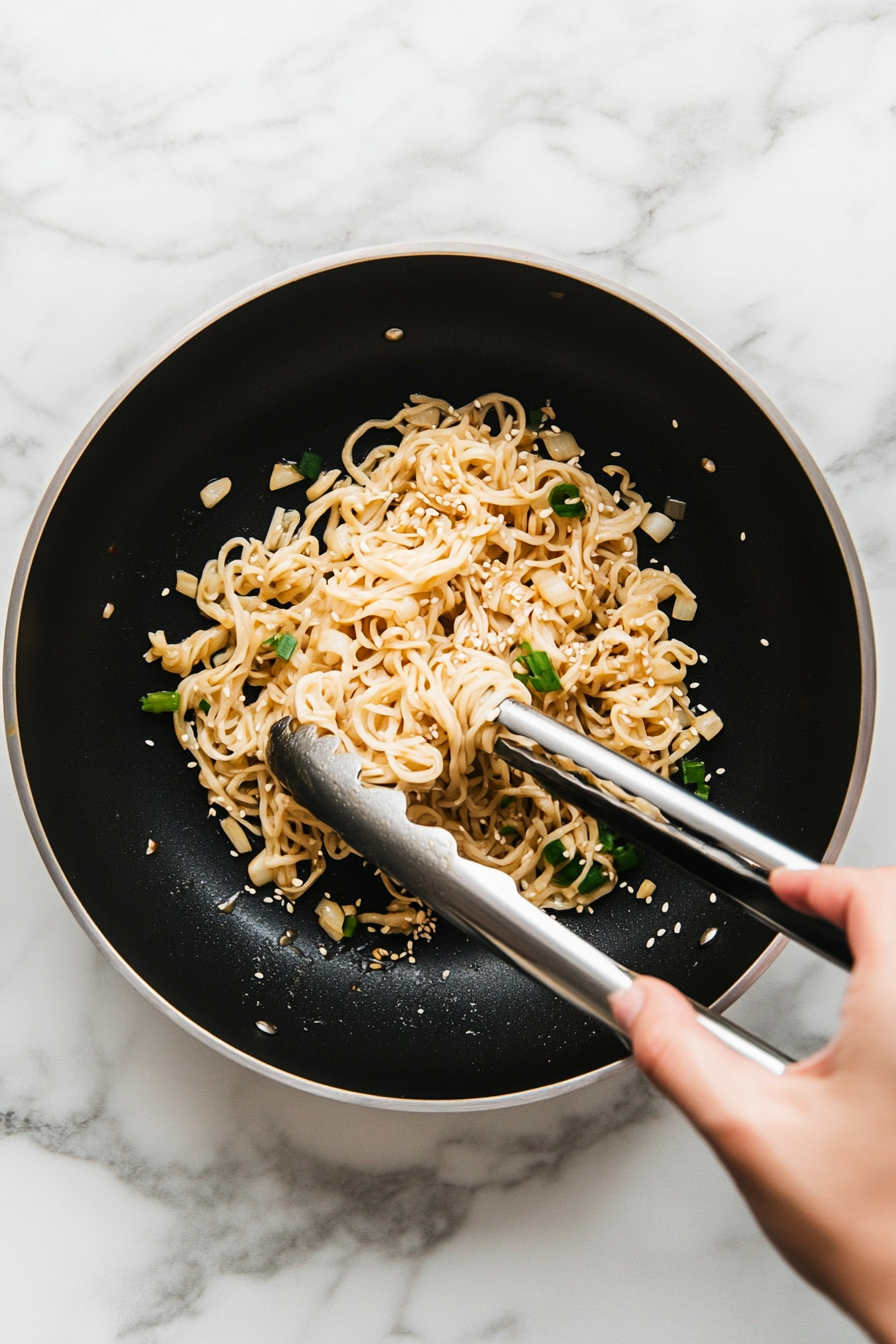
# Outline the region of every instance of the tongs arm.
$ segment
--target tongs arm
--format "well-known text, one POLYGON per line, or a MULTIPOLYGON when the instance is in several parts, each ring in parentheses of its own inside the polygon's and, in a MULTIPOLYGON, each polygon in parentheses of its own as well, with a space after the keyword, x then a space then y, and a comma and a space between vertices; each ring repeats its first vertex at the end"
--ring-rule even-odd
POLYGON ((500 706, 498 721, 517 735, 524 735, 551 752, 560 754, 635 796, 645 798, 671 819, 662 823, 516 743, 499 737, 494 752, 582 811, 607 821, 629 838, 658 853, 737 902, 757 919, 848 970, 852 968, 852 957, 845 935, 830 923, 791 908, 776 897, 767 879, 772 867, 811 871, 818 863, 685 792, 680 787, 534 709, 507 700, 500 706))

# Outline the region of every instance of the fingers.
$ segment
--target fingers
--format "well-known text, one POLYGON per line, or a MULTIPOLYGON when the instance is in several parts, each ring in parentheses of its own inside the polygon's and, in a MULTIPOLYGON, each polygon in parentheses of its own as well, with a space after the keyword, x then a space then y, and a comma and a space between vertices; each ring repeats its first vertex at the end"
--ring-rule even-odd
POLYGON ((648 1078, 689 1117, 696 1127, 722 1149, 726 1147, 725 1133, 754 1107, 755 1101, 775 1079, 758 1066, 736 1054, 701 1026, 688 1000, 668 983, 649 977, 639 977, 630 989, 613 995, 610 1002, 618 1022, 630 1036, 636 1060, 648 1078))
POLYGON ((896 867, 865 870, 824 866, 812 872, 799 872, 777 869, 770 875, 770 883, 776 895, 795 908, 828 920, 846 932, 856 959, 878 960, 892 957, 896 944, 896 867))

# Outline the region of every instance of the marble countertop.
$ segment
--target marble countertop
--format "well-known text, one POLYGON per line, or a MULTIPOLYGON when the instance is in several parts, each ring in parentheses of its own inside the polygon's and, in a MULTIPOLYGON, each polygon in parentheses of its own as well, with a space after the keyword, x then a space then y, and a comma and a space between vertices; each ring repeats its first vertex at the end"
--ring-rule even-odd
MULTIPOLYGON (((872 591, 885 707, 896 676, 896 247, 896 4, 891 0, 575 0, 456 3, 162 0, 150 7, 36 0, 6 8, 0 47, 3 248, 0 254, 0 567, 5 592, 36 501, 73 438, 117 381, 188 320, 238 289, 288 266, 337 250, 415 239, 471 240, 532 248, 619 279, 678 312, 738 358, 790 418, 829 478, 855 537, 872 591)), ((29 838, 4 760, 0 824, 5 872, 0 950, 0 1225, 3 1245, 0 1336, 17 1344, 223 1344, 261 1336, 270 1344, 494 1341, 671 1344, 847 1344, 860 1334, 769 1249, 713 1156, 633 1072, 550 1103, 462 1117, 381 1113, 315 1099, 251 1075, 188 1038, 135 994, 89 945, 54 890, 29 838)), ((834 1029, 843 976, 790 947, 733 1014, 783 1047, 804 1054, 834 1029)), ((844 855, 859 862, 893 861, 892 720, 880 714, 870 776, 844 855)))

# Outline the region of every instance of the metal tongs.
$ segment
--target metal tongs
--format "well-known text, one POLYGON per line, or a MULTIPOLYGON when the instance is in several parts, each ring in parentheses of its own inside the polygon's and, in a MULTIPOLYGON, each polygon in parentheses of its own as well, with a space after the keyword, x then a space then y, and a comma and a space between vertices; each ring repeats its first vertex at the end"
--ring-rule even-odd
MULTIPOLYGON (((612 1013, 608 996, 629 986, 637 977, 559 922, 520 897, 510 876, 460 856, 453 836, 443 828, 413 824, 407 819, 405 794, 395 789, 364 786, 360 780, 361 759, 340 749, 336 738, 285 718, 272 726, 267 749, 268 765, 286 789, 352 847, 466 933, 480 938, 537 980, 626 1039, 612 1013)), ((659 808, 672 821, 660 822, 506 738, 497 740, 495 753, 548 786, 559 797, 606 820, 630 838, 653 849, 735 899, 759 919, 846 967, 852 964, 847 945, 839 930, 779 903, 768 885, 768 873, 776 867, 804 870, 817 868, 817 862, 758 832, 618 754, 529 707, 505 699, 498 708, 495 721, 516 736, 522 736, 659 808)), ((790 1061, 789 1057, 696 1003, 700 1024, 734 1050, 779 1075, 790 1061)))

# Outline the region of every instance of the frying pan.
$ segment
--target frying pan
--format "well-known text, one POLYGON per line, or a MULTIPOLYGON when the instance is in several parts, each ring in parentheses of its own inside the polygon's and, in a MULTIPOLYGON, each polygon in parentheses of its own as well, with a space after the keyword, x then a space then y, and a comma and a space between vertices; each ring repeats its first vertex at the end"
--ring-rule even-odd
MULTIPOLYGON (((271 464, 311 448, 332 467, 348 431, 369 416, 389 416, 414 391, 462 403, 487 390, 505 391, 534 406, 548 398, 585 449, 584 466, 597 474, 615 452, 656 508, 669 496, 687 501, 687 516, 660 547, 643 537, 639 554, 678 571, 699 595, 698 619, 678 631, 702 653, 694 698, 719 711, 726 728, 704 751, 719 806, 815 858, 836 856, 854 813, 867 764, 873 715, 874 655, 867 595, 845 524, 815 464, 780 414, 733 361, 683 322, 619 285, 553 261, 496 249, 429 245, 339 256, 275 276, 204 316, 132 376, 109 400, 75 443, 42 502, 20 560, 8 620, 4 662, 7 733, 19 795, 41 854, 75 917, 133 985, 194 1035, 261 1073, 322 1095, 408 1109, 473 1109, 542 1098, 589 1082, 625 1058, 617 1037, 443 922, 416 959, 375 975, 365 971, 376 935, 326 947, 307 895, 291 915, 245 891, 229 914, 217 908, 246 884, 246 860, 233 858, 168 720, 140 713, 139 697, 177 680, 142 661, 150 628, 180 639, 203 622, 193 604, 173 591, 177 567, 196 572, 232 535, 263 536, 274 505, 305 503, 301 485, 270 495, 271 464), (208 512, 197 497, 207 480, 224 475, 234 480, 230 495, 208 512)), ((634 970, 661 975, 704 1004, 729 1004, 768 964, 784 940, 657 857, 645 856, 636 875, 658 885, 651 907, 621 888, 595 904, 593 916, 564 916, 580 934, 634 970), (655 939, 661 900, 682 928, 655 939)), ((376 909, 382 890, 370 869, 351 858, 330 868, 320 887, 376 909)))

